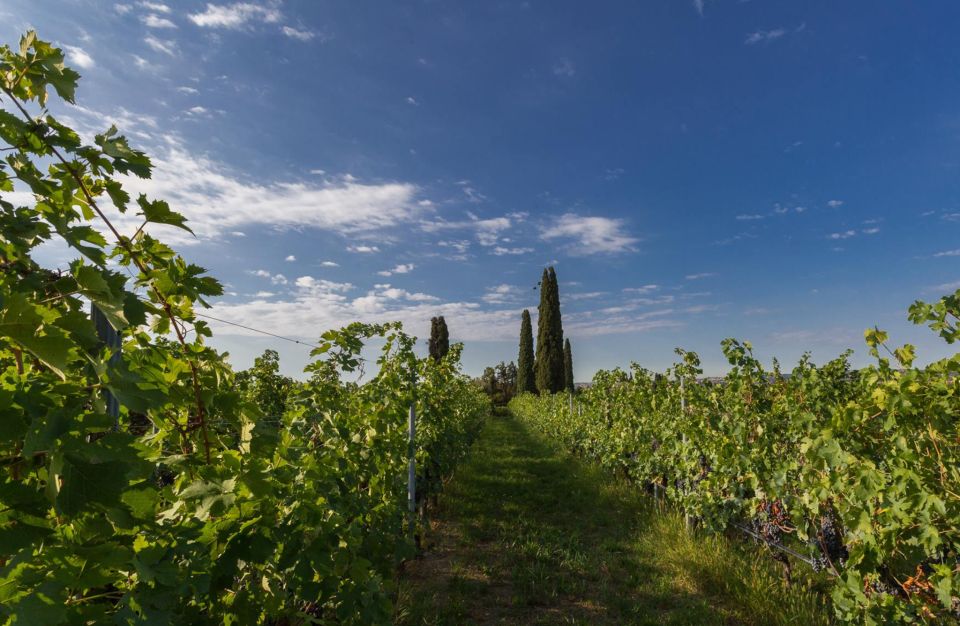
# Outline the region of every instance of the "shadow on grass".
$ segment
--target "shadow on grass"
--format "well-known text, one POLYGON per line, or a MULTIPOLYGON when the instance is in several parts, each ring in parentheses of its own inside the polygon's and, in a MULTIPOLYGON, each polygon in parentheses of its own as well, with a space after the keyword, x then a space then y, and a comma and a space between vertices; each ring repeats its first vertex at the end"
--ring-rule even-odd
POLYGON ((687 533, 676 515, 658 515, 640 491, 577 460, 535 435, 512 416, 492 417, 467 461, 451 483, 433 522, 424 556, 408 566, 399 584, 397 624, 714 624, 819 623, 816 605, 808 616, 804 594, 798 602, 765 567, 753 568, 756 585, 724 582, 723 576, 742 576, 750 556, 737 553, 720 538, 701 538, 687 533), (785 605, 797 610, 796 618, 779 615, 785 605))

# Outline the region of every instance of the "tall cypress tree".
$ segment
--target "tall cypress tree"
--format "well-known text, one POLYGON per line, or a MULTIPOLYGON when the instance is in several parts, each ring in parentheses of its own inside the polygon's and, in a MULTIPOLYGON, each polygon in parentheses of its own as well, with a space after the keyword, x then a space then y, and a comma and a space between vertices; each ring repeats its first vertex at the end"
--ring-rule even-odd
POLYGON ((555 345, 555 349, 556 359, 553 366, 554 370, 553 375, 556 393, 565 388, 564 342, 564 338, 561 319, 560 302, 558 282, 554 267, 549 267, 549 274, 552 285, 552 299, 551 304, 553 307, 553 325, 551 334, 555 345))
POLYGON ((563 341, 557 281, 553 267, 544 270, 541 281, 541 296, 538 311, 538 330, 535 361, 536 386, 540 393, 555 393, 562 390, 564 386, 563 361, 563 341))
POLYGON ((517 393, 536 393, 536 387, 534 371, 534 349, 531 320, 529 311, 525 309, 522 314, 519 351, 517 379, 517 393))
POLYGON ((449 352, 449 333, 443 316, 431 318, 431 333, 428 346, 430 356, 435 360, 439 361, 449 352))
POLYGON ((564 342, 563 358, 564 368, 565 389, 570 392, 573 392, 575 388, 574 381, 571 344, 568 338, 564 342))

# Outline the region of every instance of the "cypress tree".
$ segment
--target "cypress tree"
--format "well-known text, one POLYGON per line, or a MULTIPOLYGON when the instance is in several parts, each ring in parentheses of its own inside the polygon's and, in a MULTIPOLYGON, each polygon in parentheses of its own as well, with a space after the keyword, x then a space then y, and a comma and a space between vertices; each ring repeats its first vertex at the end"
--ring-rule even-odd
POLYGON ((571 345, 569 339, 566 339, 564 343, 563 357, 564 369, 565 387, 568 392, 573 392, 575 388, 574 381, 571 345))
POLYGON ((562 390, 564 386, 563 361, 563 342, 557 281, 555 272, 552 267, 543 271, 540 290, 541 296, 538 311, 538 330, 535 361, 535 370, 536 386, 540 393, 555 393, 562 390))
POLYGON ((554 368, 553 376, 555 387, 555 393, 564 389, 566 380, 564 358, 564 337, 562 327, 558 281, 554 268, 550 266, 549 273, 552 285, 552 299, 551 304, 553 307, 553 326, 551 330, 551 335, 555 344, 555 349, 556 359, 553 366, 554 368))
POLYGON ((531 320, 529 311, 525 309, 522 314, 519 351, 517 379, 517 394, 527 392, 532 393, 536 393, 536 388, 534 372, 534 349, 531 320))
POLYGON ((431 318, 431 332, 428 347, 430 356, 435 360, 439 361, 449 352, 449 333, 443 316, 431 318))

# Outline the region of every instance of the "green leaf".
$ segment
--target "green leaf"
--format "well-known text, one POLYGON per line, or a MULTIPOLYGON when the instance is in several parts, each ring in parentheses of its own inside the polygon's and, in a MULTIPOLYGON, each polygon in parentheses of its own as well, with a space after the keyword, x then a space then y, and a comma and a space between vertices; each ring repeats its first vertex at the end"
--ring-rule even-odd
POLYGON ((74 344, 64 331, 51 323, 58 314, 41 306, 29 304, 24 294, 15 293, 4 302, 0 322, 0 337, 8 337, 43 363, 61 377, 65 378, 64 371, 71 360, 76 357, 74 344))
POLYGON ((91 462, 74 454, 67 454, 64 459, 61 477, 63 482, 56 500, 57 511, 66 515, 75 515, 93 504, 107 506, 118 506, 121 501, 121 495, 128 482, 127 475, 129 465, 121 461, 111 461, 91 462))
POLYGON ((187 231, 193 234, 193 232, 186 224, 186 218, 179 213, 172 211, 167 203, 161 200, 151 201, 144 195, 142 194, 138 197, 137 202, 146 221, 152 223, 171 225, 187 231))

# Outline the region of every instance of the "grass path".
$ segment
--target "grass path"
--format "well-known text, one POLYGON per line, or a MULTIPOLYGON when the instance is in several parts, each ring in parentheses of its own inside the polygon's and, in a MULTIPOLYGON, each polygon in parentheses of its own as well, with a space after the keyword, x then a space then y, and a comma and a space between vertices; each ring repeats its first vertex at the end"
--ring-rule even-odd
POLYGON ((407 565, 401 576, 396 622, 409 625, 528 624, 813 624, 826 623, 815 596, 800 589, 785 589, 776 570, 754 550, 733 547, 722 538, 690 535, 675 515, 658 513, 650 509, 650 501, 634 487, 617 481, 563 452, 530 431, 514 417, 492 417, 469 458, 447 489, 428 534, 424 556, 407 565))

